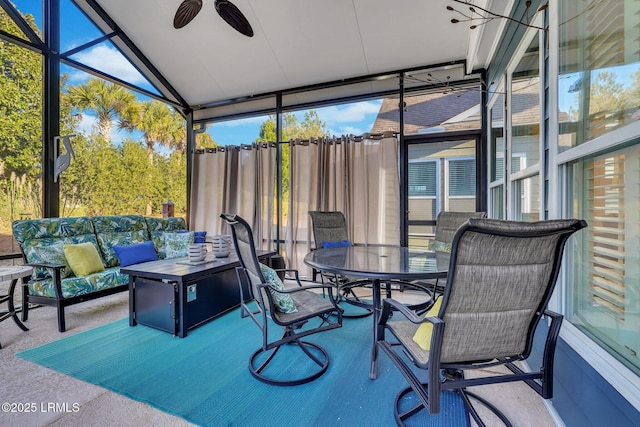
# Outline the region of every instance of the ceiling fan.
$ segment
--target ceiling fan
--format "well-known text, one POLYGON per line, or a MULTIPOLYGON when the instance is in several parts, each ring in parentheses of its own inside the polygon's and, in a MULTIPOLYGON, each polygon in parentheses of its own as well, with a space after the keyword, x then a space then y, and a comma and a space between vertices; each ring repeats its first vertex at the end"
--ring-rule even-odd
MULTIPOLYGON (((239 9, 232 3, 226 0, 215 0, 214 6, 217 12, 229 25, 242 34, 251 38, 254 34, 251 26, 247 19, 239 9)), ((183 0, 176 12, 173 25, 177 29, 184 27, 198 14, 202 7, 203 0, 183 0)))

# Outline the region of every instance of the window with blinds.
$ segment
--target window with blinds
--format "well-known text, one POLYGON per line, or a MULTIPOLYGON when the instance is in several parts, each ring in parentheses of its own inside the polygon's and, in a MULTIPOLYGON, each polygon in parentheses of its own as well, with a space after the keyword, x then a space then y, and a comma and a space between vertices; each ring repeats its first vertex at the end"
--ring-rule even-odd
POLYGON ((568 318, 575 326, 610 349, 612 354, 631 368, 640 373, 640 291, 640 220, 638 214, 640 195, 640 144, 611 153, 577 162, 573 165, 574 205, 578 210, 575 215, 586 219, 589 226, 579 237, 581 250, 578 255, 579 261, 575 265, 570 291, 572 304, 568 318))
POLYGON ((449 161, 448 185, 450 197, 475 197, 476 191, 476 164, 475 159, 453 159, 449 161))
POLYGON ((408 172, 409 176, 409 197, 423 196, 424 197, 435 197, 437 193, 437 165, 436 161, 421 161, 409 163, 409 168, 408 172))
POLYGON ((619 320, 624 320, 625 314, 625 289, 624 285, 625 267, 625 221, 624 206, 625 192, 624 181, 625 155, 620 155, 606 158, 595 161, 585 170, 586 180, 586 191, 591 202, 587 210, 591 230, 588 246, 589 257, 588 274, 592 304, 599 307, 602 311, 619 320))

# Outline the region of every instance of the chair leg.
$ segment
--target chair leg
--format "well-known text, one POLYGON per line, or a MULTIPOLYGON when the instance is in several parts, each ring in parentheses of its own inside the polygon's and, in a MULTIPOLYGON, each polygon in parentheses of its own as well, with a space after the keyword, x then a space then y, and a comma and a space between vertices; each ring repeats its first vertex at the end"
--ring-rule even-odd
POLYGON ((297 340, 295 340, 288 343, 277 346, 272 349, 265 350, 261 348, 254 352, 249 361, 249 366, 251 374, 258 380, 267 384, 281 386, 292 386, 304 384, 312 381, 320 377, 327 371, 329 363, 329 357, 327 352, 321 347, 313 343, 297 340), (302 378, 290 379, 277 379, 266 375, 262 373, 275 359, 276 355, 284 345, 296 345, 301 349, 308 359, 312 361, 317 367, 312 373, 302 378), (271 351, 263 362, 257 366, 257 358, 262 354, 271 351))
POLYGON ((499 418, 506 427, 513 427, 513 425, 503 412, 502 412, 494 405, 485 399, 474 393, 470 392, 465 389, 460 389, 456 391, 462 398, 466 409, 479 427, 484 427, 487 425, 480 418, 479 414, 471 403, 470 398, 472 398, 485 407, 499 418))
POLYGON ((60 333, 65 332, 66 328, 65 321, 65 312, 64 314, 65 307, 63 306, 58 302, 57 308, 58 328, 60 333))

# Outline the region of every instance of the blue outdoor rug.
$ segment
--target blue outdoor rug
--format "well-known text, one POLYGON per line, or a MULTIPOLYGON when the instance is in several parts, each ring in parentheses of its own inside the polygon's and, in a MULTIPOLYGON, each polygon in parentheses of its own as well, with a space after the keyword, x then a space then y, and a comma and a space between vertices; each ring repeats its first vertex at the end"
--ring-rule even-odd
MULTIPOLYGON (((408 384, 385 354, 380 353, 378 379, 370 380, 368 376, 372 333, 372 318, 344 320, 342 328, 309 336, 307 340, 322 345, 330 355, 330 367, 322 377, 308 384, 290 387, 269 386, 254 379, 247 368, 250 355, 261 345, 261 332, 249 318, 242 319, 236 310, 193 330, 183 339, 146 326, 130 327, 124 319, 17 354, 22 358, 90 383, 98 385, 199 425, 214 426, 394 426, 393 406, 396 394, 408 384)), ((461 399, 453 393, 447 391, 443 396, 441 413, 417 420, 416 426, 467 426, 467 418, 461 399)), ((281 329, 273 328, 274 333, 280 333, 281 329)), ((294 366, 297 354, 292 354, 294 366)))

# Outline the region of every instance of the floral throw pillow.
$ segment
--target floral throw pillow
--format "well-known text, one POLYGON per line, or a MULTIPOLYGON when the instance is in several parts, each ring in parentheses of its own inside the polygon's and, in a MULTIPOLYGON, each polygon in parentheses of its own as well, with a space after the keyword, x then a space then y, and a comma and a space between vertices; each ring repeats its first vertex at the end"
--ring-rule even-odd
POLYGON ((188 246, 194 242, 194 232, 180 233, 168 233, 164 233, 164 239, 165 259, 169 259, 182 257, 186 257, 188 254, 188 246))
POLYGON ((283 283, 275 271, 266 265, 260 263, 261 272, 267 282, 270 286, 270 291, 276 306, 277 310, 288 314, 298 312, 297 308, 293 300, 290 295, 281 293, 276 291, 286 289, 283 283))

